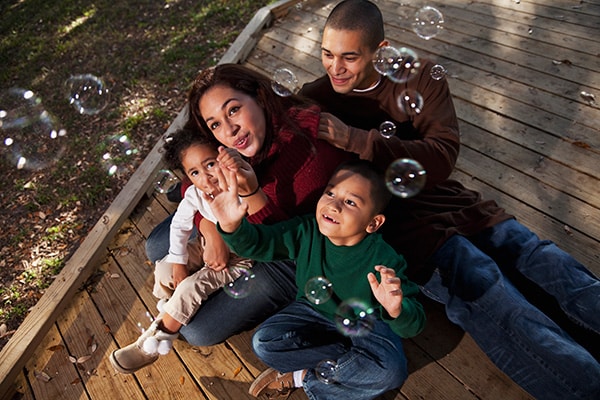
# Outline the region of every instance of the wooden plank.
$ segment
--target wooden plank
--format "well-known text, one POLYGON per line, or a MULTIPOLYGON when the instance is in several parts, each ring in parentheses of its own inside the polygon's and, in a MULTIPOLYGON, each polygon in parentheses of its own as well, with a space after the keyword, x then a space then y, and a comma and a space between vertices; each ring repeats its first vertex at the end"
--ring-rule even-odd
MULTIPOLYGON (((92 295, 96 307, 102 312, 102 318, 119 347, 124 347, 137 339, 141 332, 139 324, 143 327, 149 326, 150 320, 146 314, 156 315, 157 311, 154 307, 150 308, 143 303, 117 263, 111 258, 104 267, 107 271, 98 284, 92 295)), ((109 364, 110 373, 106 376, 110 379, 111 385, 139 385, 143 390, 143 397, 154 399, 176 398, 185 399, 191 395, 199 399, 206 399, 196 382, 181 362, 176 352, 171 352, 151 365, 146 367, 132 375, 125 375, 115 372, 109 364)), ((111 340, 111 345, 104 353, 104 360, 108 363, 107 356, 118 347, 111 340)), ((94 398, 107 398, 99 395, 94 398)))
POLYGON ((79 373, 76 368, 69 360, 69 350, 56 326, 52 325, 36 350, 33 357, 26 363, 25 372, 35 398, 42 399, 75 398, 84 399, 88 398, 79 373), (50 378, 50 380, 43 379, 43 377, 50 378))
POLYGON ((258 40, 260 31, 266 26, 270 25, 274 18, 284 16, 288 8, 300 2, 300 0, 281 0, 258 10, 250 21, 238 36, 220 60, 218 64, 229 63, 238 63, 246 59, 247 55, 253 48, 258 40))
MULTIPOLYGON (((121 225, 133 209, 151 183, 151 177, 155 176, 160 166, 157 158, 150 156, 145 159, 88 235, 38 302, 0 353, 0 393, 4 393, 10 390, 19 371, 31 356, 53 323, 70 301, 77 290, 90 275, 105 252, 105 248, 121 225)), ((157 154, 162 146, 160 142, 156 144, 149 154, 157 154)))

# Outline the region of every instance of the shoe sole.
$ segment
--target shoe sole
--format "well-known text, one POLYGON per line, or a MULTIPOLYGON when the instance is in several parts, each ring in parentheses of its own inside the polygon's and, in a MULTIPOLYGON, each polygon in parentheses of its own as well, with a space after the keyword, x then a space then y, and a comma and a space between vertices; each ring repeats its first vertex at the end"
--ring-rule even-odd
POLYGON ((270 381, 261 379, 267 376, 267 375, 272 374, 274 370, 270 368, 268 368, 259 375, 254 381, 251 385, 248 391, 249 394, 255 397, 259 397, 267 388, 270 381), (262 386, 258 388, 258 382, 262 382, 262 386))

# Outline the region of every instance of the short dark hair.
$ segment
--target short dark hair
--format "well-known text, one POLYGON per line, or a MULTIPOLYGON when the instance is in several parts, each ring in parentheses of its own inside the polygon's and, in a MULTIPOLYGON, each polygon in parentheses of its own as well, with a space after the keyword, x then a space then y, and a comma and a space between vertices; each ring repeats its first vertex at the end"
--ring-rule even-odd
POLYGON ((364 42, 372 51, 376 50, 379 44, 385 39, 383 18, 380 10, 374 3, 364 0, 344 0, 335 6, 326 20, 325 27, 337 30, 361 31, 363 35, 364 42))
POLYGON ((371 192, 370 194, 373 201, 376 215, 382 213, 392 198, 391 192, 389 191, 385 182, 384 173, 371 161, 359 159, 342 162, 335 170, 334 174, 342 170, 346 170, 359 175, 368 180, 371 184, 371 192))
POLYGON ((173 170, 178 169, 184 172, 182 161, 182 155, 187 149, 194 145, 206 145, 218 150, 219 142, 206 136, 201 134, 196 130, 188 128, 180 128, 165 137, 163 147, 163 159, 169 169, 173 170))

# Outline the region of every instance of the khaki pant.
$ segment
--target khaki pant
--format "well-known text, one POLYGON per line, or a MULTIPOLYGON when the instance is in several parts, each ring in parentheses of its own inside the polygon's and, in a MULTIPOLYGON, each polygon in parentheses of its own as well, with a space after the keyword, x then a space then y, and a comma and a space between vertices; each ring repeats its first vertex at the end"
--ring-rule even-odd
POLYGON ((187 246, 188 254, 188 268, 191 274, 174 289, 172 274, 172 264, 165 261, 166 257, 156 262, 155 271, 155 281, 152 295, 160 299, 168 299, 164 307, 164 311, 185 326, 195 314, 204 300, 211 294, 241 276, 243 271, 252 267, 252 260, 244 259, 232 254, 227 268, 220 271, 216 271, 203 266, 203 244, 197 238, 190 241, 187 246))

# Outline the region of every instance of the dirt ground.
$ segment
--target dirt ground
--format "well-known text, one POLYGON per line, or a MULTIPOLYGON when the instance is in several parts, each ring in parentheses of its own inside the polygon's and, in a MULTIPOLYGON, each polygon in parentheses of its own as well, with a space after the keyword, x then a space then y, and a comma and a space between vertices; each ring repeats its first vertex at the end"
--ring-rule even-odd
POLYGON ((53 2, 42 0, 9 0, 0 5, 0 131, 5 146, 0 146, 0 186, 0 349, 5 344, 84 238, 185 103, 187 86, 200 69, 215 64, 259 8, 269 1, 126 0, 117 2, 105 0, 64 0, 53 2), (1 110, 12 107, 10 89, 20 88, 34 96, 18 99, 35 112, 54 116, 41 122, 43 130, 50 124, 59 134, 53 143, 60 141, 62 152, 56 161, 40 163, 37 169, 15 162, 13 141, 43 149, 30 154, 28 161, 48 161, 54 148, 45 147, 39 135, 30 133, 26 125, 9 132, 7 118, 1 110), (70 77, 89 73, 103 82, 104 91, 84 101, 83 110, 74 108, 66 84, 70 77), (107 164, 104 156, 112 153, 112 162, 107 164))

